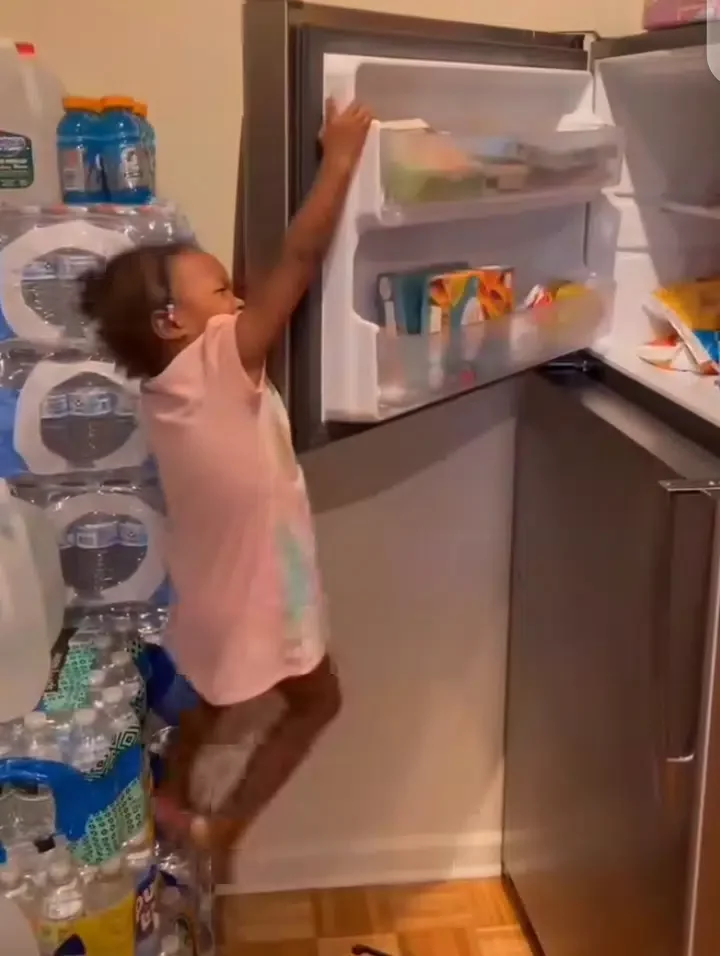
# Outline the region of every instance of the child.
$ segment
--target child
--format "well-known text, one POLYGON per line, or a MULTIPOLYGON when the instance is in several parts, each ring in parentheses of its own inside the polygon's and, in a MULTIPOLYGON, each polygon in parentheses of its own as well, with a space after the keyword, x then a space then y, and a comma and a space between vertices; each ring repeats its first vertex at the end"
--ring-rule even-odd
POLYGON ((177 837, 188 837, 212 853, 218 883, 227 881, 231 847, 302 762, 321 731, 336 716, 341 702, 338 681, 326 651, 311 515, 303 479, 292 448, 288 421, 282 402, 265 375, 265 359, 319 269, 331 241, 371 123, 371 112, 356 103, 340 113, 330 100, 323 137, 324 156, 315 185, 288 230, 279 263, 264 280, 248 290, 247 304, 241 309, 224 268, 215 258, 189 245, 149 246, 124 253, 84 280, 82 305, 118 365, 130 376, 142 379, 142 409, 166 498, 168 517, 167 564, 177 597, 166 643, 179 668, 204 701, 195 711, 185 714, 168 758, 167 779, 155 797, 159 825, 177 837), (274 687, 285 708, 250 757, 242 779, 217 813, 198 815, 190 803, 190 781, 194 760, 220 724, 245 724, 256 699, 274 687))

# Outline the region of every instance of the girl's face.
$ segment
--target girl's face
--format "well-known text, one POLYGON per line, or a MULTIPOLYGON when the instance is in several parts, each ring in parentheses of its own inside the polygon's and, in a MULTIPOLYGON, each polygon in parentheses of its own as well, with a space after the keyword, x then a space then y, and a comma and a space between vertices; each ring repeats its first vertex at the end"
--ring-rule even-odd
POLYGON ((218 315, 237 314, 242 303, 233 293, 227 272, 220 262, 210 254, 195 251, 185 253, 174 259, 171 269, 171 286, 173 305, 171 325, 175 333, 165 336, 189 344, 203 334, 209 320, 218 315))

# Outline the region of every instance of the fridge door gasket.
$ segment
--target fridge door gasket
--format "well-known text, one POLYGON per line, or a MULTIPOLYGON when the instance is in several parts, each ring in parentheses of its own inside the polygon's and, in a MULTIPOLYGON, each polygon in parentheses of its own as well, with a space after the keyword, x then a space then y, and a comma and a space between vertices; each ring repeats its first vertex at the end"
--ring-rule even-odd
MULTIPOLYGON (((266 271, 277 261, 287 224, 314 181, 319 159, 317 136, 323 117, 323 57, 330 53, 490 63, 588 71, 589 64, 584 35, 555 34, 333 8, 282 0, 246 0, 244 8, 244 180, 238 212, 244 219, 245 260, 249 279, 266 271)), ((270 372, 290 411, 296 445, 300 452, 369 426, 323 423, 321 411, 321 279, 312 286, 271 363, 270 372)), ((236 250, 235 262, 244 258, 236 250)))

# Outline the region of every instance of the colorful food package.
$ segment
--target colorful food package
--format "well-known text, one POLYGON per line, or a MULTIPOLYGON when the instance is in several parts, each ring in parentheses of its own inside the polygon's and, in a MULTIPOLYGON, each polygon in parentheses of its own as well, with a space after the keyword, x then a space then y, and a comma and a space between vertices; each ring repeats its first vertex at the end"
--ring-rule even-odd
POLYGON ((422 330, 427 333, 459 329, 463 326, 503 317, 513 312, 514 306, 514 293, 513 270, 507 267, 491 266, 436 275, 429 280, 427 288, 426 305, 423 316, 422 330))
POLYGON ((376 291, 377 323, 390 334, 420 334, 423 326, 423 316, 426 310, 426 304, 428 283, 439 273, 453 272, 459 270, 468 270, 469 264, 465 262, 456 262, 430 265, 424 268, 399 272, 384 273, 378 276, 376 291))
POLYGON ((531 310, 551 305, 558 301, 587 293, 587 287, 581 283, 577 283, 563 280, 559 280, 544 284, 540 284, 533 287, 523 302, 522 310, 531 310))
POLYGON ((641 347, 638 353, 643 360, 662 368, 679 371, 688 371, 703 375, 717 375, 720 368, 720 280, 713 278, 694 282, 680 283, 656 290, 645 307, 656 334, 652 341, 641 347))

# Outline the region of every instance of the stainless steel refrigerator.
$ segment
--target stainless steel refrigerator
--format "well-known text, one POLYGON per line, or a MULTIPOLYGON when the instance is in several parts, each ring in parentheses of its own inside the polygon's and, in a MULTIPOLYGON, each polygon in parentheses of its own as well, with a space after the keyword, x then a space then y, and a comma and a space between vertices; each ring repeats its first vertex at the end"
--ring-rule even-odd
POLYGON ((600 382, 570 373, 557 378, 530 377, 524 387, 517 437, 511 624, 509 644, 503 867, 547 956, 599 956, 604 953, 709 956, 720 947, 720 915, 715 897, 720 868, 720 696, 717 690, 719 563, 720 439, 699 422, 628 388, 627 382, 599 370, 600 382))
MULTIPOLYGON (((445 422, 471 408, 452 397, 519 376, 516 457, 502 479, 515 484, 508 668, 503 870, 546 956, 709 956, 720 951, 720 920, 713 908, 714 881, 720 877, 720 811, 715 812, 718 765, 713 725, 717 594, 716 495, 720 480, 720 393, 712 378, 661 369, 641 359, 640 349, 658 333, 644 307, 656 287, 707 276, 720 264, 720 165, 720 86, 708 65, 703 25, 612 41, 390 16, 275 0, 246 0, 244 26, 244 132, 235 279, 251 282, 277 259, 289 219, 310 187, 319 165, 318 135, 326 96, 367 101, 381 122, 373 128, 331 252, 275 357, 272 373, 287 402, 300 451, 336 442, 336 462, 349 431, 392 428, 387 422, 445 401, 445 422), (555 179, 553 187, 480 194, 465 201, 404 207, 392 202, 383 166, 385 123, 418 118, 460 142, 477 135, 562 138, 579 129, 600 130, 621 163, 588 180, 555 179), (461 329, 462 375, 443 365, 454 338, 391 335, 378 316, 376 300, 381 276, 446 261, 512 266, 518 301, 539 282, 579 276, 592 292, 547 312, 535 323, 523 312, 477 333, 470 326, 461 329)), ((372 458, 372 431, 362 448, 372 458)), ((468 507, 494 507, 490 499, 468 507)))

